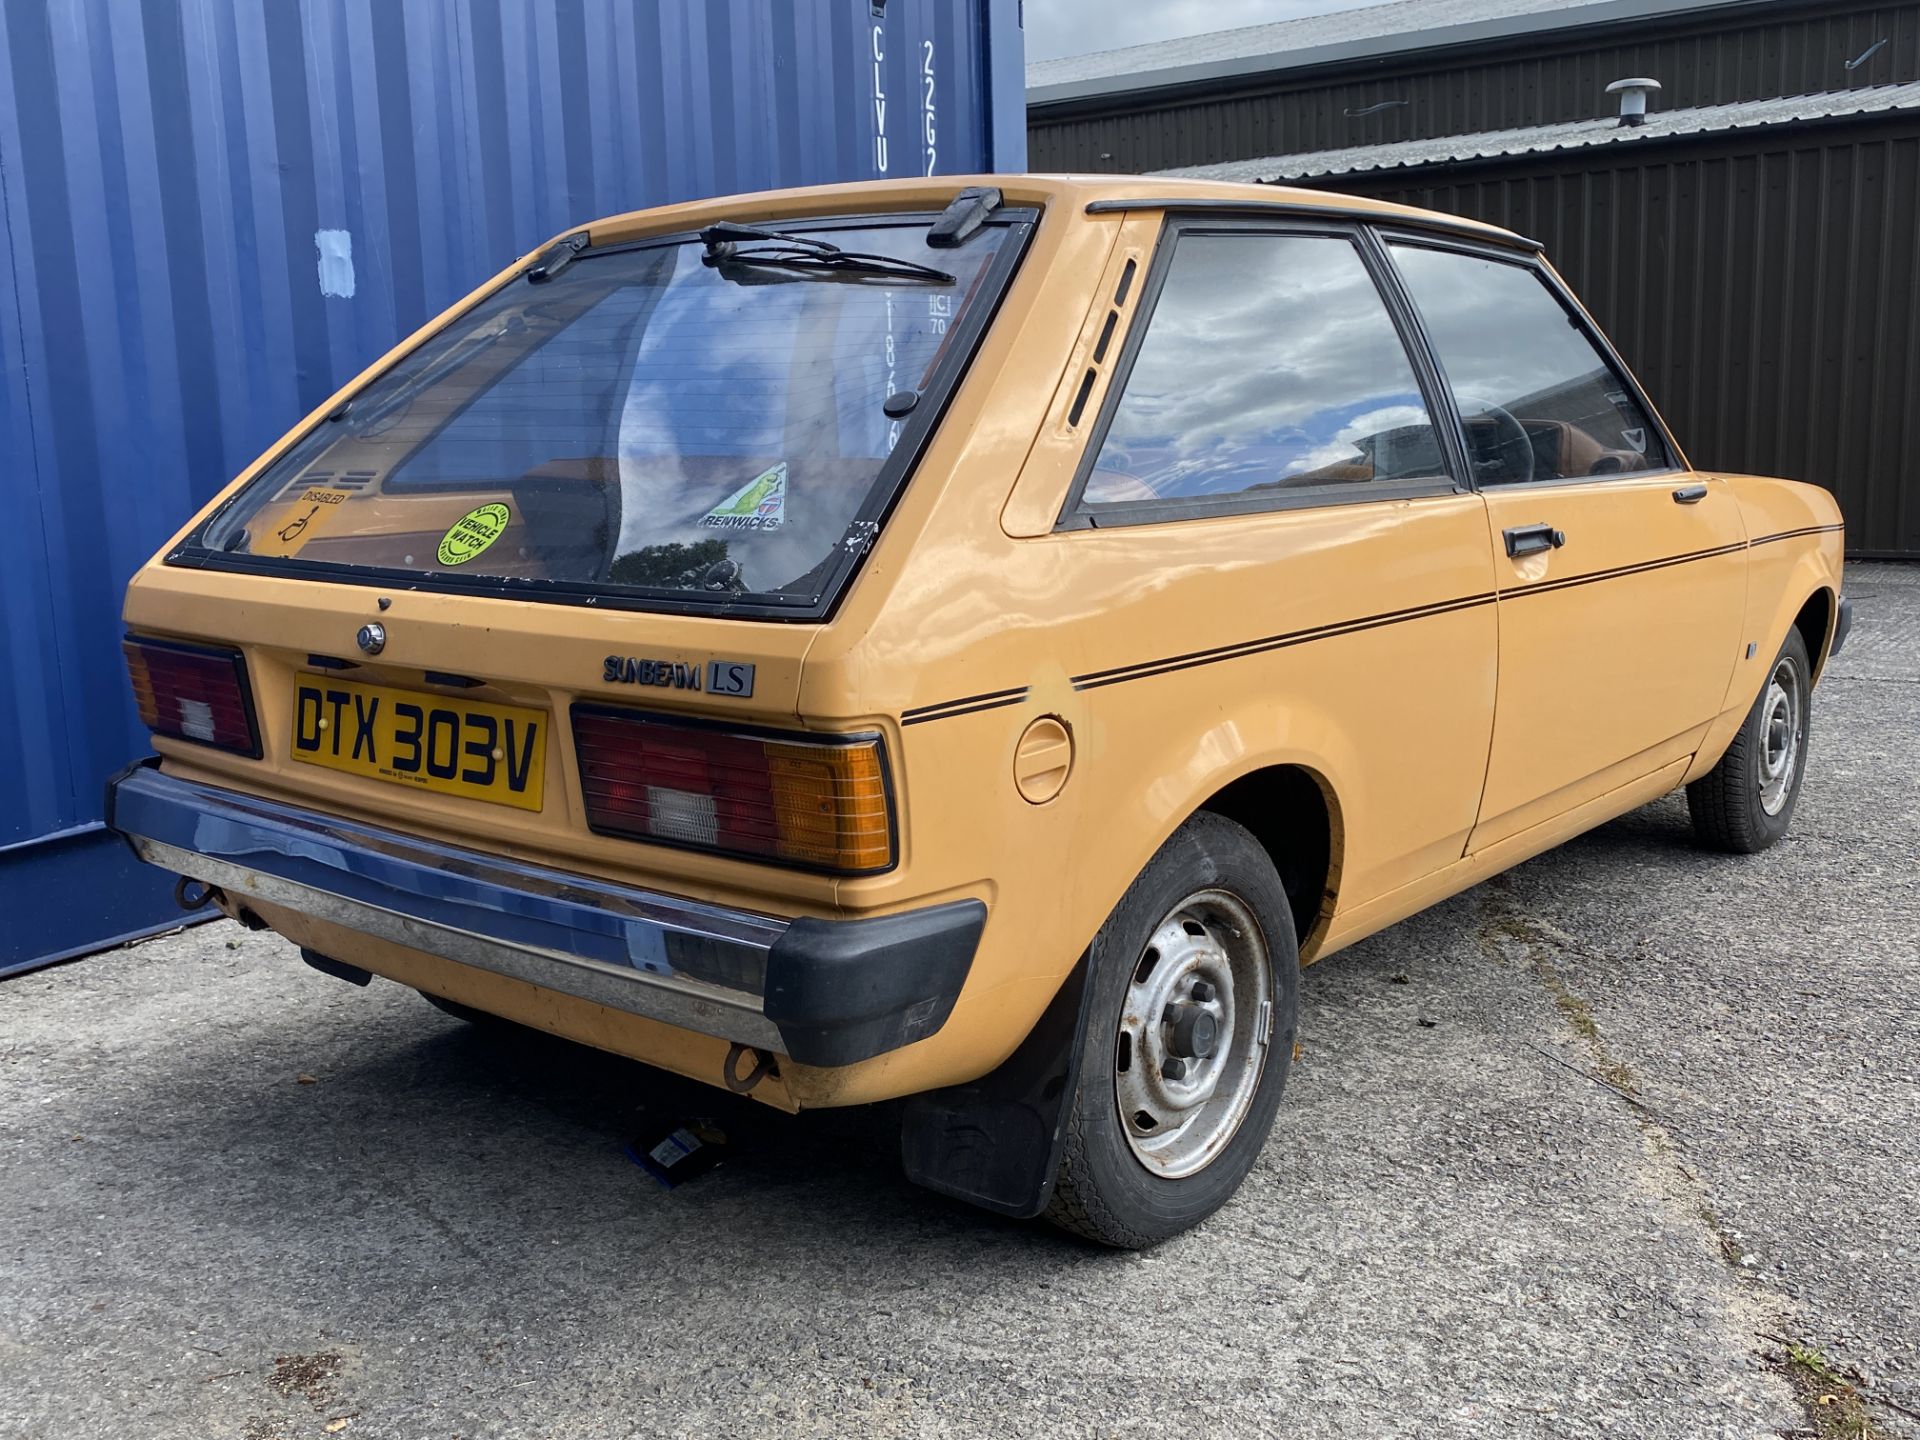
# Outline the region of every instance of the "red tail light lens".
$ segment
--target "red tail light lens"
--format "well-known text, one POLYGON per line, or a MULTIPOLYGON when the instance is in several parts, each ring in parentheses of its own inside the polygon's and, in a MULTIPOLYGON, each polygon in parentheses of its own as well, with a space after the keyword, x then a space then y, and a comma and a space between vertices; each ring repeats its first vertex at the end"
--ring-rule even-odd
POLYGON ((594 831, 847 874, 874 873, 893 864, 892 816, 880 738, 872 735, 820 738, 681 724, 611 708, 575 706, 571 715, 589 824, 594 831))
POLYGON ((131 637, 122 643, 142 721, 152 732, 258 758, 261 750, 244 657, 237 650, 131 637))

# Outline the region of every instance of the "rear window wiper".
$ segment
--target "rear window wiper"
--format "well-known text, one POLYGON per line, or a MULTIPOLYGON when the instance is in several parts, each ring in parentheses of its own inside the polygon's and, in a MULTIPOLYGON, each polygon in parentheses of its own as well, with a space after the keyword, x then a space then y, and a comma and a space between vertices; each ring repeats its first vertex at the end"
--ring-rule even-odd
POLYGON ((705 250, 702 262, 711 266, 738 264, 775 266, 796 271, 895 277, 945 284, 956 284, 955 276, 930 266, 890 255, 846 250, 815 238, 723 221, 699 231, 705 250))

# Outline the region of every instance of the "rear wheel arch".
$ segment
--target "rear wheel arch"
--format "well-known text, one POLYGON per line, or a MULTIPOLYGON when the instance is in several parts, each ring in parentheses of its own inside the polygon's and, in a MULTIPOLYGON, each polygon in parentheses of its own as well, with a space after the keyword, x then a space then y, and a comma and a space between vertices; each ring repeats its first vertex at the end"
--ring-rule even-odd
POLYGON ((1345 831, 1337 795, 1324 775, 1304 765, 1286 762, 1255 769, 1221 786, 1195 809, 1220 814, 1247 829, 1268 853, 1288 894, 1302 958, 1308 958, 1325 934, 1336 896, 1345 831))
MULTIPOLYGON (((904 1116, 902 1154, 910 1180, 1002 1214, 1032 1218, 1048 1207, 1065 1130, 1060 1119, 1075 1090, 1085 1050, 1097 935, 1112 916, 1103 916, 1043 1014, 1010 1058, 978 1080, 910 1097, 904 1116), (977 1137, 989 1129, 1003 1137, 987 1155, 977 1137)), ((1338 885, 1345 828, 1336 791, 1322 771, 1299 763, 1270 763, 1215 782, 1164 834, 1122 888, 1119 905, 1170 839, 1198 814, 1210 813, 1232 821, 1250 833, 1278 872, 1295 924, 1298 958, 1307 960, 1324 938, 1338 885)))

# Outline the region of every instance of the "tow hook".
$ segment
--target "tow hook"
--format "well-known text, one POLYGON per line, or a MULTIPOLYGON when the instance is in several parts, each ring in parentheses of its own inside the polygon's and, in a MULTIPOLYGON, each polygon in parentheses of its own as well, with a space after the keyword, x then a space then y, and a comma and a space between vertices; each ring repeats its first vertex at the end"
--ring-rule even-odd
POLYGON ((198 911, 209 904, 219 905, 225 897, 218 887, 186 876, 181 876, 174 887, 173 898, 178 908, 189 913, 198 911))
POLYGON ((182 875, 174 886, 173 897, 175 902, 185 913, 196 914, 209 904, 231 916, 250 931, 260 931, 269 928, 266 922, 245 904, 234 904, 220 887, 182 875))
POLYGON ((736 1094, 747 1095, 764 1079, 775 1071, 775 1060, 773 1056, 737 1042, 732 1044, 723 1065, 722 1078, 728 1090, 736 1094), (738 1073, 739 1061, 746 1056, 752 1056, 752 1065, 744 1076, 738 1073))

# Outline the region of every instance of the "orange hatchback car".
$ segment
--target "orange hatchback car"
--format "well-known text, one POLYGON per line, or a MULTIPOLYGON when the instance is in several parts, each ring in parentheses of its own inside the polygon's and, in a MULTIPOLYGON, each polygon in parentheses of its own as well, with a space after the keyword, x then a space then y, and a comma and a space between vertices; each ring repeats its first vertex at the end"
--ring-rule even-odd
POLYGON ((1589 317, 1528 240, 1457 218, 1318 193, 1159 180, 1009 176, 862 184, 714 200, 595 222, 522 259, 355 379, 223 492, 132 580, 125 608, 131 677, 158 754, 113 782, 111 823, 241 923, 275 929, 330 975, 397 980, 456 1013, 501 1015, 792 1110, 903 1098, 903 1161, 914 1180, 1004 1213, 1042 1215, 1110 1245, 1142 1246, 1194 1225, 1234 1193, 1267 1140, 1293 1055, 1299 967, 1681 784, 1705 844, 1755 851, 1786 830, 1803 777, 1814 683, 1847 632, 1837 507, 1811 486, 1695 469, 1589 317))

